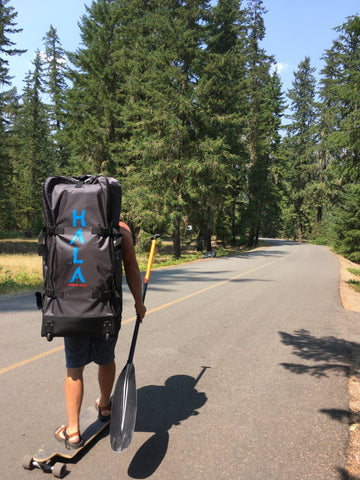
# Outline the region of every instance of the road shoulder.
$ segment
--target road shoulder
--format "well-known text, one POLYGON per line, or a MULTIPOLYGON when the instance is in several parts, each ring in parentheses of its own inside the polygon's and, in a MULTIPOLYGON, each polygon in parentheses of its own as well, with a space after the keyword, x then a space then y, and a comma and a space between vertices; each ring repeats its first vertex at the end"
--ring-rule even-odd
POLYGON ((342 303, 345 310, 352 311, 360 313, 360 293, 358 292, 347 283, 351 279, 357 280, 359 278, 349 272, 347 268, 352 268, 359 269, 359 264, 354 263, 347 259, 337 254, 340 264, 340 294, 342 303))
MULTIPOLYGON (((350 433, 348 452, 347 471, 351 479, 360 479, 360 346, 354 345, 352 352, 352 358, 351 371, 349 381, 349 398, 350 419, 349 423, 350 433)), ((360 313, 360 293, 355 291, 347 282, 351 279, 359 279, 348 271, 348 268, 358 268, 360 266, 339 255, 337 255, 340 265, 340 294, 342 303, 345 310, 360 313)))

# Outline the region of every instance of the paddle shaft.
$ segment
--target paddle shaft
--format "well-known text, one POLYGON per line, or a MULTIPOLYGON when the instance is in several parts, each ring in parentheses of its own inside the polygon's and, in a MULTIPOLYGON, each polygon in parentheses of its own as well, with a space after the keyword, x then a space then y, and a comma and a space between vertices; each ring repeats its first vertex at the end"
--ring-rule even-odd
MULTIPOLYGON (((142 292, 142 301, 144 302, 146 294, 148 284, 154 255, 156 246, 157 238, 161 235, 157 234, 151 237, 151 246, 147 265, 142 292)), ((139 329, 141 321, 139 315, 137 314, 136 322, 135 326, 131 345, 128 360, 128 364, 132 363, 136 345, 138 334, 139 329)))

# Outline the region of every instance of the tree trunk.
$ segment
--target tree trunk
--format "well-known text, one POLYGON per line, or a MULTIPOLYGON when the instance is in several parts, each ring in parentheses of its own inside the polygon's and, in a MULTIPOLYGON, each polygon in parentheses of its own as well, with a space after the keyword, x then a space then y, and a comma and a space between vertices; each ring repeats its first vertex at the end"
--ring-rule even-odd
POLYGON ((259 243, 259 236, 260 232, 260 228, 259 225, 256 229, 255 241, 255 245, 253 246, 257 247, 259 243))
POLYGON ((180 233, 181 225, 181 221, 179 216, 176 216, 173 226, 174 226, 173 235, 173 254, 176 259, 180 258, 181 256, 181 231, 180 233))
POLYGON ((256 246, 255 239, 255 234, 252 229, 251 230, 248 237, 248 247, 254 247, 256 246))
POLYGON ((205 239, 206 243, 206 247, 207 251, 212 251, 211 236, 211 232, 209 226, 207 226, 206 229, 206 235, 205 239))
POLYGON ((202 233, 201 231, 200 231, 196 241, 197 246, 197 250, 198 252, 202 252, 204 248, 202 233))
POLYGON ((232 223, 231 230, 232 238, 231 242, 232 246, 235 246, 236 244, 236 205, 235 201, 233 201, 232 208, 232 223))
POLYGON ((321 229, 322 217, 322 207, 318 207, 317 210, 317 235, 319 235, 321 229))

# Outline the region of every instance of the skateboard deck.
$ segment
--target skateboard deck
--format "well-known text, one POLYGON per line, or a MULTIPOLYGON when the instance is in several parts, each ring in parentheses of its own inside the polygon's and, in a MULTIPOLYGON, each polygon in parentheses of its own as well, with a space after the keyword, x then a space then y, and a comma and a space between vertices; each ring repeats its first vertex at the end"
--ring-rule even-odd
POLYGON ((108 426, 110 422, 103 422, 98 419, 98 409, 94 407, 90 407, 80 415, 80 431, 84 444, 81 448, 75 449, 66 446, 65 442, 61 442, 53 436, 46 444, 42 446, 36 454, 32 457, 25 457, 23 465, 25 469, 31 469, 35 467, 41 468, 45 471, 52 470, 56 477, 64 475, 64 464, 56 468, 57 463, 53 468, 48 464, 53 458, 58 456, 67 459, 71 459, 74 457, 88 445, 92 440, 108 426))

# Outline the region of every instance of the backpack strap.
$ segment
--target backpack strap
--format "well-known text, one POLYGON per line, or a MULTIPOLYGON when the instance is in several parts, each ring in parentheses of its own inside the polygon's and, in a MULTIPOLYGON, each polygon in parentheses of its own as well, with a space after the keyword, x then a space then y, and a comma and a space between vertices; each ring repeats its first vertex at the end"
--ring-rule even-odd
POLYGON ((92 234, 98 235, 106 237, 110 236, 116 239, 114 245, 115 249, 117 250, 121 245, 121 239, 122 237, 120 232, 120 228, 121 227, 118 226, 114 227, 108 227, 110 228, 102 227, 93 227, 91 231, 92 234))
POLYGON ((111 298, 120 296, 118 292, 115 290, 100 290, 96 291, 93 291, 92 294, 92 298, 95 298, 100 299, 104 302, 111 300, 111 298))
POLYGON ((64 296, 64 292, 59 291, 51 289, 49 289, 45 288, 44 291, 45 295, 52 298, 63 298, 64 296))
POLYGON ((94 227, 91 229, 91 233, 106 237, 109 236, 116 237, 120 235, 120 227, 94 227))
POLYGON ((60 235, 65 233, 65 232, 64 228, 57 227, 51 226, 45 226, 43 229, 44 233, 48 235, 60 235))
POLYGON ((38 238, 38 255, 40 256, 44 256, 47 252, 47 248, 44 239, 45 236, 54 235, 61 235, 65 233, 64 228, 62 228, 51 226, 44 226, 41 231, 38 238))

